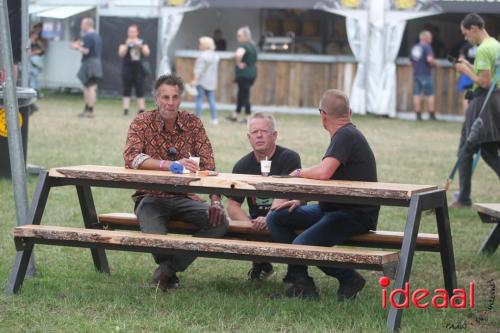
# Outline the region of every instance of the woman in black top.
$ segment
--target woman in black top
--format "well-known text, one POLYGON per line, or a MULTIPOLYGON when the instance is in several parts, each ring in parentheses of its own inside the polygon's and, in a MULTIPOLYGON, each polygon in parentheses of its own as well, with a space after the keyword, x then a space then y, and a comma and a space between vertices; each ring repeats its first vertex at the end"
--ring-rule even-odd
POLYGON ((120 44, 118 52, 119 56, 123 59, 122 73, 123 89, 123 111, 124 115, 127 115, 129 111, 132 88, 134 88, 137 99, 137 108, 139 113, 143 112, 145 108, 144 90, 146 74, 141 61, 143 57, 148 57, 150 53, 150 49, 139 36, 139 29, 136 24, 132 24, 128 28, 127 38, 124 44, 120 44))
MULTIPOLYGON (((251 115, 250 92, 251 87, 255 81, 257 74, 256 61, 257 63, 257 49, 252 39, 251 32, 248 26, 240 28, 237 32, 237 39, 240 45, 236 51, 234 57, 236 62, 235 71, 235 80, 238 86, 237 103, 236 110, 232 115, 228 117, 228 120, 236 122, 237 121, 243 107, 244 107, 246 116, 251 115)), ((241 122, 246 123, 246 119, 244 117, 241 122)))

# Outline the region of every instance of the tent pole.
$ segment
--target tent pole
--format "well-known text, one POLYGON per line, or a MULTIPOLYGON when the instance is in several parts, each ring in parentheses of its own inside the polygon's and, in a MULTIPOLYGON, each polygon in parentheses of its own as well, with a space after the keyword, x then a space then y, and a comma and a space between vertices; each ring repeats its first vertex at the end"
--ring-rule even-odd
POLYGON ((28 4, 28 0, 21 0, 21 87, 28 87, 29 69, 29 51, 30 45, 29 36, 29 21, 28 4))

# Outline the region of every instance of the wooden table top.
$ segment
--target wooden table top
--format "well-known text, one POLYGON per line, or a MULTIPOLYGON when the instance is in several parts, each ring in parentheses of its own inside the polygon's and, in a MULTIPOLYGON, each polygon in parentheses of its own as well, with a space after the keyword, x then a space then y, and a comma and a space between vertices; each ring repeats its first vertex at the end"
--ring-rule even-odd
POLYGON ((500 219, 500 203, 478 203, 474 204, 474 207, 478 212, 486 214, 497 218, 500 219))
POLYGON ((415 194, 434 190, 438 187, 434 185, 423 185, 371 182, 324 180, 316 180, 294 177, 287 178, 265 177, 258 175, 251 175, 224 173, 220 173, 216 176, 198 176, 194 174, 175 174, 168 171, 146 170, 138 170, 115 166, 80 165, 76 166, 53 168, 49 170, 49 177, 57 178, 90 180, 129 183, 159 184, 170 185, 180 185, 193 187, 193 193, 196 188, 213 188, 271 192, 280 193, 320 194, 353 197, 360 197, 408 200, 415 194))

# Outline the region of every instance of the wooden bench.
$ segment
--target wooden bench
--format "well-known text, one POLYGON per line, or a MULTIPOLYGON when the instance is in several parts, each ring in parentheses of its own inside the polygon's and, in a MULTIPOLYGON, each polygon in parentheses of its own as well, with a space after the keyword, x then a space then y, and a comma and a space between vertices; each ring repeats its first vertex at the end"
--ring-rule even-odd
MULTIPOLYGON (((403 239, 404 233, 393 231, 371 231, 368 233, 355 236, 342 245, 350 245, 367 247, 382 248, 400 249, 403 239)), ((228 233, 226 237, 249 240, 268 241, 272 240, 269 230, 262 230, 258 231, 253 228, 251 222, 230 220, 229 225, 228 233)), ((108 213, 98 215, 99 224, 101 228, 112 230, 116 229, 135 230, 139 230, 139 224, 135 214, 127 213, 108 213)), ((416 249, 422 251, 426 251, 439 252, 439 238, 437 234, 423 233, 418 233, 416 244, 416 249)), ((167 225, 169 232, 182 234, 187 233, 191 233, 199 228, 197 226, 179 221, 169 221, 167 225)))
POLYGON ((30 248, 35 244, 48 244, 64 246, 91 248, 97 246, 104 249, 121 250, 165 254, 180 253, 188 253, 204 257, 271 261, 285 263, 360 268, 387 271, 393 271, 399 260, 398 251, 379 250, 356 248, 310 246, 227 239, 200 238, 181 235, 162 235, 146 234, 130 231, 117 231, 63 227, 58 226, 26 225, 14 228, 14 238, 17 250, 22 251, 30 248))
POLYGON ((491 254, 495 252, 498 247, 500 243, 500 204, 496 203, 477 203, 479 204, 474 204, 474 208, 478 213, 482 222, 485 223, 491 223, 495 224, 491 230, 488 236, 483 243, 481 247, 479 252, 485 254, 491 254))

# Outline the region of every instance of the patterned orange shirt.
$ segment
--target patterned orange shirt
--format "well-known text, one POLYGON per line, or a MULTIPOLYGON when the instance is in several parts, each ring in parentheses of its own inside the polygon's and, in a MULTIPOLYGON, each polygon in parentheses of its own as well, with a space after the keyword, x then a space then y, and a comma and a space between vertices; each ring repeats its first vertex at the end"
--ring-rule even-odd
MULTIPOLYGON (((215 170, 215 162, 212 147, 201 121, 198 117, 186 111, 179 111, 173 130, 167 131, 164 126, 164 121, 157 110, 152 110, 137 115, 131 124, 128 131, 125 149, 123 154, 125 167, 130 168, 139 169, 142 162, 149 158, 160 160, 179 160, 183 158, 188 158, 191 156, 200 156, 200 170, 215 170), (170 155, 166 152, 170 149, 174 147, 177 153, 174 155, 170 155)), ((138 190, 133 196, 135 201, 145 196, 163 197, 167 197, 175 195, 187 195, 159 191, 147 190, 138 190)))

